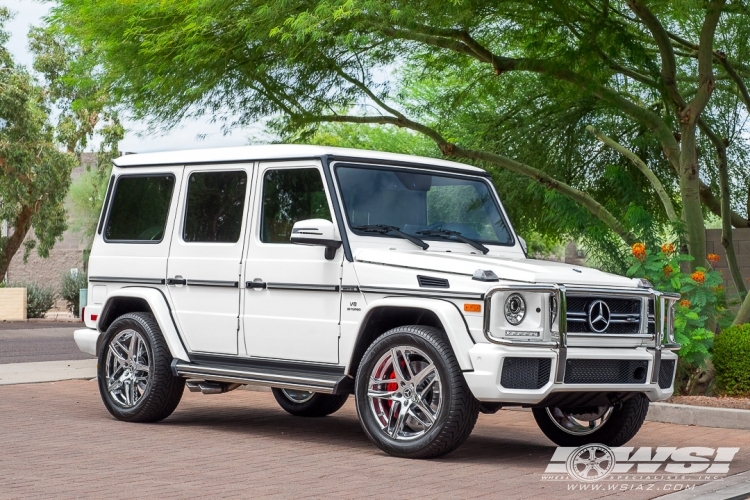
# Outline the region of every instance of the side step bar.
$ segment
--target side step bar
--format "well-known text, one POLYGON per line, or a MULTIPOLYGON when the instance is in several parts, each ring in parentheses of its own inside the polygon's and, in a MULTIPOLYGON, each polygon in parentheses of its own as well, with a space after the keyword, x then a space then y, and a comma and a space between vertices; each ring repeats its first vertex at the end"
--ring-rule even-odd
POLYGON ((331 394, 341 394, 353 392, 354 380, 343 373, 343 367, 321 366, 317 365, 296 363, 271 362, 248 360, 232 359, 231 363, 226 363, 224 359, 208 360, 209 356, 201 356, 200 360, 192 363, 179 360, 173 361, 172 368, 175 375, 191 379, 238 384, 250 384, 331 394))

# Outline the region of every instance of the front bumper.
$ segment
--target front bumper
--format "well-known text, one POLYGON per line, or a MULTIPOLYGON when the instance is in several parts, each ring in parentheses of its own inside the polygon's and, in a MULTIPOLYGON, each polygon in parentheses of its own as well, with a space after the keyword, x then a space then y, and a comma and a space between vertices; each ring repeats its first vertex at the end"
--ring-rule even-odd
MULTIPOLYGON (((555 381, 555 374, 560 372, 558 365, 561 359, 556 349, 543 349, 531 347, 506 346, 486 343, 474 345, 469 352, 474 371, 465 372, 464 376, 473 394, 478 400, 486 402, 500 402, 518 405, 536 405, 556 393, 581 393, 586 392, 609 393, 637 392, 646 394, 650 401, 658 401, 667 399, 673 394, 674 368, 671 373, 668 387, 660 387, 660 373, 652 377, 655 364, 654 349, 640 348, 567 348, 567 357, 561 361, 566 363, 578 360, 603 360, 596 363, 605 363, 610 360, 613 364, 628 361, 636 365, 645 367, 646 372, 640 383, 566 383, 564 378, 560 383, 555 381), (540 381, 541 387, 517 389, 504 387, 501 381, 504 363, 509 358, 549 359, 548 381, 540 381)), ((664 350, 661 354, 661 362, 656 369, 660 371, 662 363, 673 361, 675 367, 677 358, 673 352, 664 350)), ((662 386, 665 379, 661 376, 662 386)))
POLYGON ((86 328, 77 330, 74 333, 74 339, 79 349, 83 352, 95 356, 99 356, 97 351, 99 338, 101 334, 95 329, 86 328))

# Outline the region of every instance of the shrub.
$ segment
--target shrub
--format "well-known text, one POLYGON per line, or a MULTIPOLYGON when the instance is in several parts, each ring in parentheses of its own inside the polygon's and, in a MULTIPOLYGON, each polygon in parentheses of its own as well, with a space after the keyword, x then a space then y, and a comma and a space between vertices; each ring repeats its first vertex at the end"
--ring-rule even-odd
POLYGON ((717 387, 722 394, 733 396, 750 396, 750 324, 740 324, 726 329, 716 337, 713 350, 713 361, 716 369, 717 387))
POLYGON ((27 318, 43 318, 46 312, 52 308, 57 297, 57 293, 53 289, 40 286, 33 283, 11 283, 4 285, 10 288, 26 288, 27 292, 27 318))
POLYGON ((86 273, 80 272, 75 274, 67 272, 62 276, 61 289, 61 296, 68 304, 75 317, 78 317, 79 313, 80 297, 80 289, 87 288, 88 285, 86 273))

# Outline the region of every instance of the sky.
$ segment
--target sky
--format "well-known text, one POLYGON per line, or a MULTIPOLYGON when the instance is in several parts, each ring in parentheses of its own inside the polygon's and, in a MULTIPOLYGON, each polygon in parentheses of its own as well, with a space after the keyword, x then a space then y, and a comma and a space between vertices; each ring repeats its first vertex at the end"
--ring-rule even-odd
MULTIPOLYGON (((168 132, 162 134, 146 133, 147 128, 145 124, 125 119, 124 124, 127 130, 124 140, 120 143, 120 150, 124 152, 135 153, 183 149, 207 148, 245 145, 249 143, 250 130, 239 130, 224 136, 218 123, 210 123, 210 116, 199 120, 187 120, 168 132), (198 138, 202 134, 205 138, 198 138)), ((18 63, 22 64, 31 69, 33 58, 28 49, 27 35, 31 25, 41 25, 52 4, 40 2, 36 0, 0 0, 0 5, 4 5, 16 13, 16 17, 5 27, 11 34, 8 47, 18 63)), ((99 145, 95 142, 88 146, 87 151, 99 145)))

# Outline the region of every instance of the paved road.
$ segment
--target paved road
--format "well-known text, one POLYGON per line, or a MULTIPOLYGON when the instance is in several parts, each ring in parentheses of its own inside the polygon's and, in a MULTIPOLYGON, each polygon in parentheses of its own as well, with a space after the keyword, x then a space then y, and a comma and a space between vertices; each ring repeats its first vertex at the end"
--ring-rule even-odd
POLYGON ((79 350, 73 339, 74 330, 81 327, 81 323, 25 322, 12 323, 0 322, 0 364, 66 360, 77 360, 93 358, 79 350))
MULTIPOLYGON (((597 498, 618 495, 608 491, 569 491, 567 482, 545 482, 540 479, 555 448, 538 430, 529 412, 501 411, 494 415, 481 415, 474 433, 460 449, 444 458, 428 461, 405 460, 386 456, 370 444, 360 427, 351 399, 339 413, 319 420, 290 417, 277 406, 271 394, 238 390, 224 395, 207 396, 187 392, 176 412, 160 424, 133 424, 116 421, 103 409, 94 380, 61 382, 0 387, 0 498, 187 498, 191 497, 218 498, 413 498, 597 498)), ((750 469, 750 431, 686 427, 649 422, 628 446, 740 446, 740 450, 730 468, 733 474, 750 469)), ((633 489, 619 496, 623 498, 651 498, 664 492, 633 489)))

